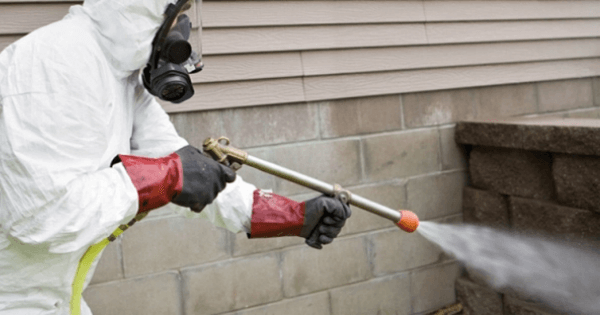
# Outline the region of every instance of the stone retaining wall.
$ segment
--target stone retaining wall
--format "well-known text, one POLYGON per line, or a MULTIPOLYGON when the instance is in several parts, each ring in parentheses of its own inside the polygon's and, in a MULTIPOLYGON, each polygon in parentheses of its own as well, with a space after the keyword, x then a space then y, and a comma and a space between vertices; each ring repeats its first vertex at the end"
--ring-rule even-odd
MULTIPOLYGON (((463 190, 463 217, 465 223, 472 223, 531 234, 550 235, 555 238, 573 241, 584 240, 594 246, 600 239, 600 119, 544 118, 534 118, 462 122, 457 124, 455 138, 458 143, 464 145, 469 154, 470 185, 463 190)), ((534 302, 514 296, 495 292, 468 272, 456 281, 457 299, 462 302, 465 308, 464 314, 493 315, 532 314, 554 314, 534 302)))

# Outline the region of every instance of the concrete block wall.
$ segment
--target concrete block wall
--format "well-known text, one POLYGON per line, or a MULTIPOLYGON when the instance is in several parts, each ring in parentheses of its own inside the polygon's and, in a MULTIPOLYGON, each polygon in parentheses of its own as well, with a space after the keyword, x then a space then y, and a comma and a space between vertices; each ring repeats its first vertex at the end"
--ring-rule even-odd
MULTIPOLYGON (((417 233, 403 233, 390 222, 354 208, 353 214, 338 239, 321 251, 307 247, 300 238, 248 240, 245 235, 230 233, 201 220, 183 219, 166 210, 156 210, 108 247, 84 296, 95 314, 226 314, 230 315, 279 314, 407 314, 416 315, 427 314, 456 301, 455 282, 460 272, 458 264, 417 233)), ((251 154, 329 182, 339 183, 354 192, 394 208, 412 209, 423 221, 460 222, 463 216, 463 187, 468 184, 467 163, 464 150, 454 142, 455 122, 466 119, 541 115, 600 117, 600 78, 586 78, 574 80, 534 83, 382 96, 311 103, 302 103, 171 114, 171 118, 179 133, 198 147, 207 136, 228 136, 234 145, 245 149, 251 154), (577 89, 578 100, 566 102, 556 98, 572 95, 572 89, 577 89)), ((299 200, 317 196, 312 191, 245 167, 239 173, 244 179, 262 188, 299 200)))
MULTIPOLYGON (((594 119, 550 117, 534 117, 460 122, 456 128, 456 141, 468 147, 470 186, 464 188, 463 202, 464 222, 495 227, 517 233, 547 237, 559 241, 570 241, 571 246, 596 248, 600 242, 600 205, 598 195, 600 184, 600 120, 594 119)), ((529 314, 535 315, 556 314, 530 297, 518 296, 513 293, 501 294, 489 289, 477 275, 467 269, 466 275, 456 281, 457 299, 462 302, 465 310, 464 314, 498 315, 529 314)), ((576 95, 580 100, 587 97, 576 95)), ((584 90, 575 88, 580 94, 584 90)), ((557 95, 556 91, 552 91, 551 95, 557 95)))

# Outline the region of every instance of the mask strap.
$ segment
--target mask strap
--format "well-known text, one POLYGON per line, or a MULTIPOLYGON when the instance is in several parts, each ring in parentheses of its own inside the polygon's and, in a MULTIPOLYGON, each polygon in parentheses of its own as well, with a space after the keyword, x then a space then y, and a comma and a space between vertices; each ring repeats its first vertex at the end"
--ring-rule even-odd
POLYGON ((156 69, 158 66, 158 61, 160 53, 159 48, 165 40, 169 32, 171 26, 177 17, 177 16, 180 11, 189 0, 178 0, 176 4, 169 4, 164 14, 166 18, 162 25, 160 27, 155 37, 152 42, 153 49, 151 55, 149 63, 152 69, 156 69))

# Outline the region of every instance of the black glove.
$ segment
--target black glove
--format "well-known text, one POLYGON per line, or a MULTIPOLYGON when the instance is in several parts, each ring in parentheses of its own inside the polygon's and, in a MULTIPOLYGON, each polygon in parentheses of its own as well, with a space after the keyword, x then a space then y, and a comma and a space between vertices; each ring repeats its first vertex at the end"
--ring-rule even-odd
POLYGON ((236 173, 230 168, 220 164, 212 159, 202 154, 200 150, 192 146, 188 145, 175 152, 180 158, 183 170, 183 187, 181 193, 176 196, 171 202, 181 206, 188 207, 195 212, 200 212, 207 205, 213 202, 216 197, 225 187, 228 182, 233 182, 236 177, 236 173))
POLYGON ((351 215, 351 210, 349 205, 342 202, 339 199, 323 195, 306 201, 305 204, 305 219, 302 231, 301 236, 306 238, 306 244, 317 249, 321 249, 323 244, 328 244, 332 242, 335 237, 339 234, 346 221, 351 215))

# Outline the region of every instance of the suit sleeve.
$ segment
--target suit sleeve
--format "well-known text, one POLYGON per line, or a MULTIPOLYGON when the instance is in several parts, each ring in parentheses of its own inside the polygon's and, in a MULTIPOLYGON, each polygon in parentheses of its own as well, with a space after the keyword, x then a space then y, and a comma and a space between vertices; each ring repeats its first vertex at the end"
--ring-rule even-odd
POLYGON ((137 192, 125 170, 120 164, 113 168, 100 165, 108 144, 104 127, 108 122, 104 120, 105 115, 95 106, 93 101, 82 95, 74 95, 58 91, 54 93, 28 93, 2 96, 0 120, 0 227, 3 232, 20 243, 40 247, 55 253, 73 252, 86 247, 108 236, 118 225, 131 219, 137 213, 137 192))
POLYGON ((146 91, 140 83, 135 88, 137 96, 137 104, 135 109, 133 131, 131 141, 131 154, 134 155, 150 157, 160 157, 168 155, 187 145, 187 141, 178 135, 166 112, 153 96, 146 91))
POLYGON ((196 213, 180 207, 177 207, 180 214, 186 217, 194 218, 198 217, 208 220, 214 225, 228 230, 234 233, 250 233, 251 227, 251 222, 253 203, 253 194, 256 188, 253 184, 246 182, 238 175, 235 181, 227 184, 226 188, 222 191, 212 203, 206 206, 202 212, 196 213))

